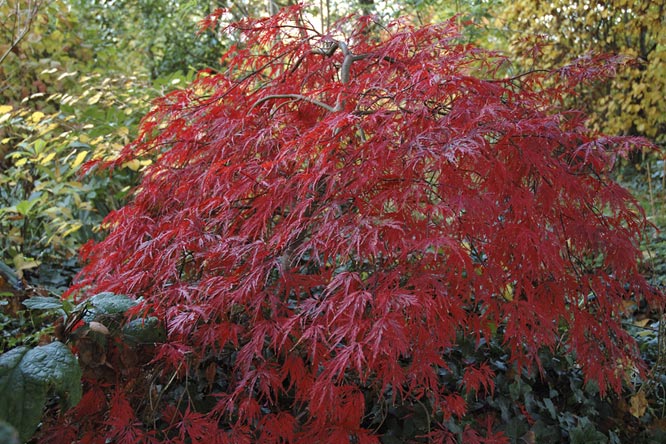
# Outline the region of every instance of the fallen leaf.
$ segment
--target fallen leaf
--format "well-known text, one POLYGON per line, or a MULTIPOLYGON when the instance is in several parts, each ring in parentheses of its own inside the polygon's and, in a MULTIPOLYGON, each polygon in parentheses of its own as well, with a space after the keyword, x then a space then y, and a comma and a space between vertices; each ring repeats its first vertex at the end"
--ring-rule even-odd
POLYGON ((649 318, 647 318, 643 319, 634 321, 634 325, 642 328, 643 327, 647 326, 650 322, 651 321, 649 318))
POLYGON ((638 418, 642 417, 645 413, 647 409, 648 403, 645 395, 643 391, 639 391, 639 392, 632 396, 630 400, 630 406, 629 411, 634 417, 638 418))
POLYGON ((95 321, 91 321, 89 324, 89 327, 91 331, 97 332, 103 335, 109 335, 110 333, 107 327, 103 324, 95 321))

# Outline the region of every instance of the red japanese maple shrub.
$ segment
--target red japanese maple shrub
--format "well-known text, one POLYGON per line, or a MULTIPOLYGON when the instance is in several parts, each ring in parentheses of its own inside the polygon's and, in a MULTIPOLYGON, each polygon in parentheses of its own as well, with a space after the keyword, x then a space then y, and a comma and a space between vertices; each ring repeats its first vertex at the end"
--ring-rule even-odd
MULTIPOLYGON (((431 414, 432 442, 453 442, 442 421, 465 413, 465 392, 493 392, 493 372, 485 363, 470 363, 457 389, 441 385, 440 376, 447 371, 446 355, 460 334, 482 341, 500 333, 516 369, 539 368, 538 350, 569 347, 589 379, 616 391, 638 356, 632 341, 619 324, 622 301, 639 296, 657 304, 661 297, 638 273, 638 244, 645 219, 635 200, 608 176, 617 155, 644 143, 637 139, 598 137, 585 128, 583 115, 558 108, 563 94, 571 93, 578 82, 609 73, 614 64, 600 60, 549 73, 533 73, 509 79, 494 74, 501 61, 494 55, 461 42, 452 23, 416 28, 402 20, 378 31, 369 19, 341 23, 333 33, 322 35, 302 21, 297 7, 272 17, 231 24, 243 42, 225 55, 226 73, 202 73, 189 88, 164 96, 144 121, 140 137, 125 149, 118 163, 149 154, 155 157, 131 203, 107 218, 109 237, 83 251, 87 264, 75 289, 90 294, 107 291, 143 298, 143 309, 164 321, 169 340, 157 348, 148 389, 136 390, 141 381, 106 380, 107 410, 118 410, 97 423, 99 439, 192 442, 257 443, 378 443, 377 433, 367 424, 381 422, 380 402, 426 405, 431 414)), ((469 442, 503 442, 490 430, 464 429, 469 442)))

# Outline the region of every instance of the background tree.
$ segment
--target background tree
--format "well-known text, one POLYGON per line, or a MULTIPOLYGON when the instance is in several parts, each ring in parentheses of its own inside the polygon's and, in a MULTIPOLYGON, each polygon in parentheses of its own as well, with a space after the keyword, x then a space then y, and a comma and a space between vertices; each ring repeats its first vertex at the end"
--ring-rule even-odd
MULTIPOLYGON (((77 267, 77 249, 87 240, 94 237, 99 223, 108 212, 121 206, 126 192, 136 179, 139 165, 117 169, 112 180, 109 174, 80 176, 80 168, 86 160, 111 156, 133 137, 140 118, 148 109, 152 99, 186 78, 181 73, 151 81, 144 70, 131 71, 133 67, 117 63, 132 57, 116 53, 115 57, 90 30, 84 14, 65 1, 26 1, 0 3, 0 170, 0 260, 10 265, 21 276, 30 269, 32 283, 63 291, 77 267), (103 64, 95 57, 106 53, 103 64)), ((16 336, 16 331, 5 324, 8 338, 16 336)))
POLYGON ((661 144, 666 143, 666 104, 663 99, 663 92, 666 88, 666 2, 662 0, 635 2, 620 0, 601 2, 582 0, 561 0, 545 2, 533 0, 517 0, 506 3, 504 15, 506 23, 516 36, 514 54, 523 60, 522 68, 531 62, 533 67, 544 68, 559 66, 572 59, 591 53, 603 53, 620 54, 634 59, 635 63, 624 67, 610 82, 581 90, 576 105, 591 112, 594 127, 611 134, 645 135, 661 144), (538 57, 532 62, 525 57, 531 49, 536 49, 538 57))
POLYGON ((421 24, 441 22, 456 16, 456 22, 465 36, 470 42, 488 49, 505 50, 508 44, 506 28, 497 20, 499 11, 503 9, 504 0, 458 0, 454 1, 442 0, 406 0, 395 4, 401 5, 399 11, 401 15, 415 16, 421 24))

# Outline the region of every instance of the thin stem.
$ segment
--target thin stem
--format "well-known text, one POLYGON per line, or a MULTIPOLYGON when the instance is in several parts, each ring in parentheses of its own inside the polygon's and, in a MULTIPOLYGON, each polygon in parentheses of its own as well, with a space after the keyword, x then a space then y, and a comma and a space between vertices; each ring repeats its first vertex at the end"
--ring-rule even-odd
POLYGON ((286 99, 290 99, 304 101, 311 103, 324 109, 332 113, 340 111, 342 108, 340 102, 339 102, 333 107, 325 103, 315 99, 305 96, 298 94, 277 94, 273 95, 269 95, 258 100, 251 106, 251 109, 269 100, 285 98, 286 99))

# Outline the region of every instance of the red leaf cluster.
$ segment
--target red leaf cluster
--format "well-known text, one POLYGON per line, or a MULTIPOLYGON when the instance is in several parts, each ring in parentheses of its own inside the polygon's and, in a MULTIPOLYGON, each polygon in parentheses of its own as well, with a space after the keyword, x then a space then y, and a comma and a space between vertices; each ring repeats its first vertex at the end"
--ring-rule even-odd
MULTIPOLYGON (((217 442, 313 443, 379 442, 367 425, 370 402, 424 402, 445 417, 465 414, 465 400, 440 384, 439 374, 447 365, 444 355, 460 334, 486 340, 500 332, 517 368, 539 367, 538 350, 570 346, 588 377, 605 388, 619 389, 627 364, 638 358, 632 341, 620 326, 618 311, 625 299, 641 296, 656 304, 661 298, 638 273, 638 242, 646 219, 634 199, 607 175, 618 153, 644 144, 642 140, 603 138, 589 133, 580 114, 557 109, 561 96, 575 86, 566 79, 594 77, 600 65, 579 63, 573 70, 501 79, 496 74, 502 59, 461 42, 452 22, 417 28, 402 20, 378 31, 370 20, 342 21, 333 33, 322 35, 302 21, 300 8, 290 8, 271 18, 233 24, 243 43, 225 55, 226 73, 202 73, 189 88, 164 96, 144 120, 140 137, 124 151, 118 163, 141 155, 155 158, 130 204, 107 217, 108 238, 84 251, 87 264, 74 291, 124 293, 143 299, 144 309, 165 320, 169 341, 159 347, 152 364, 163 370, 157 410, 163 434, 174 442, 199 442, 213 434, 217 442), (209 402, 200 402, 188 386, 199 380, 209 402)), ((133 431, 139 418, 112 413, 145 410, 146 401, 126 392, 127 382, 118 381, 110 405, 117 440, 133 431)), ((493 393, 493 375, 488 365, 469 365, 459 390, 493 393)), ((466 428, 467 442, 505 442, 503 437, 466 428)), ((432 423, 434 441, 450 443, 451 435, 432 423)))

